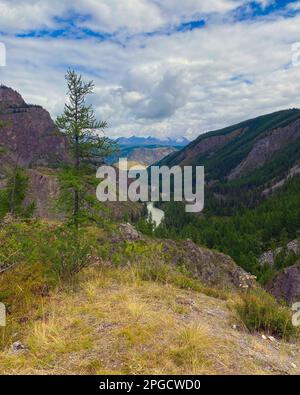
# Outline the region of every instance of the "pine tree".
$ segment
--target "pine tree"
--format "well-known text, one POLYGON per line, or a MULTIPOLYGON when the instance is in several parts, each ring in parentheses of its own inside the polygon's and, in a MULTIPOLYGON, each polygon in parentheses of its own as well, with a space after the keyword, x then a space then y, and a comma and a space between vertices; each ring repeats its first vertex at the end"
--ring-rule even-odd
POLYGON ((69 70, 66 75, 68 101, 65 105, 63 114, 57 118, 56 125, 61 132, 66 135, 69 142, 72 158, 72 165, 66 167, 60 178, 63 190, 71 193, 71 197, 69 201, 71 208, 71 219, 76 228, 78 228, 85 202, 84 197, 87 191, 85 183, 89 166, 93 162, 101 160, 105 157, 111 154, 114 150, 114 146, 110 139, 104 136, 103 132, 108 123, 97 120, 92 106, 86 104, 86 100, 87 96, 93 93, 94 85, 92 81, 88 82, 84 82, 81 75, 77 75, 75 71, 69 70))

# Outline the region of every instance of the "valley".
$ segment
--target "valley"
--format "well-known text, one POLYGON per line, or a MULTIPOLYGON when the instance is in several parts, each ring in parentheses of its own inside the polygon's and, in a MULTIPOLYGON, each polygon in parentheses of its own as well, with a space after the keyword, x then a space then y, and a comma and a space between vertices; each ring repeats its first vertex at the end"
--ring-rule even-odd
POLYGON ((137 161, 143 158, 151 168, 153 158, 148 160, 149 150, 157 152, 157 165, 204 165, 207 170, 205 212, 196 215, 185 213, 184 204, 173 202, 168 203, 110 202, 100 205, 93 196, 95 192, 95 150, 92 155, 91 168, 79 169, 83 189, 86 195, 78 226, 70 225, 69 191, 73 184, 71 147, 67 137, 60 132, 46 110, 26 104, 18 93, 7 87, 0 87, 1 106, 0 213, 0 300, 7 308, 7 327, 2 331, 0 372, 4 374, 111 374, 233 374, 237 369, 244 374, 296 374, 300 368, 298 330, 292 323, 292 305, 299 297, 299 266, 296 246, 299 235, 299 149, 299 111, 293 110, 280 112, 202 136, 184 147, 150 147, 128 148, 128 153, 137 161), (278 251, 271 264, 261 260, 264 253, 269 256, 278 251), (284 306, 275 300, 285 299, 284 306))
POLYGON ((106 390, 131 393, 137 390, 199 390, 203 393, 250 389, 270 390, 270 384, 288 380, 295 381, 300 372, 300 0, 75 0, 0 0, 0 378, 11 391, 22 392, 25 388, 33 395, 44 390, 90 393, 106 390))
POLYGON ((298 237, 300 228, 299 193, 300 178, 297 170, 300 162, 300 110, 292 109, 262 116, 231 127, 201 135, 196 140, 179 152, 170 155, 157 164, 162 165, 204 165, 206 179, 204 215, 198 218, 184 214, 184 208, 178 203, 165 204, 166 228, 157 230, 158 234, 175 237, 189 237, 200 244, 217 249, 229 255, 244 268, 256 275, 262 283, 269 283, 276 272, 296 263, 299 256, 293 252, 282 254, 277 260, 276 265, 271 266, 259 263, 259 258, 266 250, 281 248, 285 250, 288 243, 298 237))

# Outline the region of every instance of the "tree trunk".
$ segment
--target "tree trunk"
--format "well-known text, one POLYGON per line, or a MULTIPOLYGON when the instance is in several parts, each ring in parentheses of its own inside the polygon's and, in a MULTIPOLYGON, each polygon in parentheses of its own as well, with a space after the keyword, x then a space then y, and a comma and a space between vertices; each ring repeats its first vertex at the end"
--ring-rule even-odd
POLYGON ((9 204, 9 212, 12 216, 14 214, 15 208, 15 200, 17 175, 18 166, 19 158, 17 158, 16 164, 14 170, 13 178, 13 182, 11 194, 9 204))
MULTIPOLYGON (((76 174, 78 177, 79 173, 80 165, 79 142, 78 117, 78 97, 76 100, 76 104, 75 125, 75 162, 76 174)), ((75 188, 74 195, 74 224, 76 229, 78 229, 79 223, 79 205, 80 207, 79 198, 79 193, 78 188, 75 188)))

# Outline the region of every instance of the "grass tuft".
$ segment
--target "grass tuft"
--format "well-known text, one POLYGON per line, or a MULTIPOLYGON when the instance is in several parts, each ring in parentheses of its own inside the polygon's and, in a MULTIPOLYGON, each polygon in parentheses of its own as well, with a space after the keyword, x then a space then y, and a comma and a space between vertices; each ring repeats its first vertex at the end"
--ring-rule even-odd
POLYGON ((299 336, 299 329, 292 325, 292 312, 287 307, 279 305, 272 296, 261 290, 257 290, 241 295, 241 300, 237 302, 234 307, 239 317, 250 332, 264 332, 288 340, 299 336))

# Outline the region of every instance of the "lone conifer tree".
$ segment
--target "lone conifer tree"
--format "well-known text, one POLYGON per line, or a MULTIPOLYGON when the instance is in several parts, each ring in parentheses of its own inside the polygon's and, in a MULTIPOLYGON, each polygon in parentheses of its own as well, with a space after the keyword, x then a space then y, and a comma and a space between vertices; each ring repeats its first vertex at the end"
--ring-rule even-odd
POLYGON ((73 165, 66 169, 65 173, 62 178, 65 188, 72 191, 72 196, 71 200, 72 210, 71 216, 73 224, 78 228, 83 201, 82 197, 87 190, 84 184, 84 177, 86 173, 87 166, 96 159, 103 158, 110 154, 112 150, 112 145, 111 140, 106 137, 98 135, 107 127, 107 123, 96 119, 92 105, 86 105, 86 99, 87 95, 92 94, 94 89, 94 84, 92 81, 88 82, 84 82, 81 75, 77 75, 75 71, 69 70, 66 75, 68 91, 68 101, 65 106, 63 115, 58 117, 56 123, 59 130, 67 136, 73 157, 73 165))

